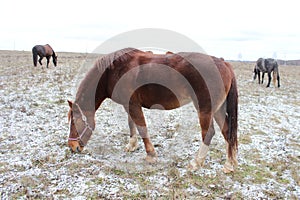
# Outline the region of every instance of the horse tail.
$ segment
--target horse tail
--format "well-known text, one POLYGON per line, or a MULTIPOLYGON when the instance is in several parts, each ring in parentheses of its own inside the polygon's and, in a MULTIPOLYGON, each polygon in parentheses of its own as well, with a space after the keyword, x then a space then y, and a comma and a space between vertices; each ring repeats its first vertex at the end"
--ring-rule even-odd
POLYGON ((38 54, 37 51, 35 47, 33 47, 32 51, 33 57, 33 61, 35 68, 37 65, 38 54))
POLYGON ((228 118, 228 130, 227 141, 229 145, 228 146, 228 155, 231 160, 236 161, 235 156, 238 149, 237 133, 238 123, 237 124, 238 118, 238 96, 237 83, 235 78, 233 77, 228 95, 227 94, 226 106, 226 110, 228 118))

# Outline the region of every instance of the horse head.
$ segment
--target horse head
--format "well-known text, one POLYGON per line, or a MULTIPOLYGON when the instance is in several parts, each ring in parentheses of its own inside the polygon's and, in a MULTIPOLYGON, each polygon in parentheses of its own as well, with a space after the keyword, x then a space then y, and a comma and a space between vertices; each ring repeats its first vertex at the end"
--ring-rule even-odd
POLYGON ((68 142, 68 146, 71 148, 72 152, 81 152, 89 139, 90 138, 95 126, 95 122, 91 112, 84 112, 77 103, 73 103, 69 100, 68 102, 70 109, 68 113, 68 120, 70 124, 70 130, 68 142))
POLYGON ((52 58, 53 58, 54 67, 55 66, 57 66, 57 55, 53 54, 52 58))

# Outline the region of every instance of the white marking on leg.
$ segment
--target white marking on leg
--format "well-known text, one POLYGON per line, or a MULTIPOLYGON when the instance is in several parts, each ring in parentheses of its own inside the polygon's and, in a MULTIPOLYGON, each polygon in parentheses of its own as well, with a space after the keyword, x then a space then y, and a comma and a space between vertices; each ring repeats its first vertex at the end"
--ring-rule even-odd
POLYGON ((223 172, 226 173, 230 173, 234 171, 233 165, 231 163, 227 158, 223 168, 223 172))
POLYGON ((205 145, 207 144, 202 143, 196 155, 195 159, 191 161, 188 167, 188 168, 190 171, 194 171, 198 169, 199 167, 203 165, 205 159, 209 149, 209 146, 205 145))
POLYGON ((127 152, 131 152, 135 151, 138 147, 138 141, 137 136, 134 136, 129 139, 129 143, 126 145, 125 150, 127 152))
POLYGON ((233 155, 233 160, 229 159, 228 152, 229 154, 229 145, 226 141, 226 146, 227 156, 226 161, 223 168, 223 172, 225 173, 229 173, 234 171, 234 165, 237 165, 236 155, 236 151, 235 149, 233 153, 232 157, 233 155))

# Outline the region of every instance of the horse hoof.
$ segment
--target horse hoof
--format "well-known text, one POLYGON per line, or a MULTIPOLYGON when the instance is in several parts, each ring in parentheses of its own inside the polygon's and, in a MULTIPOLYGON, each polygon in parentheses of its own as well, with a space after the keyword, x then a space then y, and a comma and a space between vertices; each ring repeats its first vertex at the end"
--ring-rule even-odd
POLYGON ((234 172, 234 168, 232 164, 231 164, 227 161, 226 161, 222 170, 223 172, 227 174, 233 172, 234 172))
POLYGON ((234 170, 233 169, 229 169, 225 167, 223 167, 222 171, 226 174, 228 174, 234 172, 234 170))
POLYGON ((200 151, 200 156, 198 152, 198 154, 195 159, 194 159, 189 163, 188 168, 189 171, 194 171, 198 169, 204 165, 205 158, 208 148, 208 146, 205 147, 205 146, 203 147, 207 148, 207 150, 204 150, 202 153, 204 153, 205 155, 201 155, 201 153, 200 151))
POLYGON ((125 148, 125 152, 131 152, 135 151, 138 147, 138 145, 134 146, 130 144, 127 144, 125 148))
POLYGON ((157 161, 157 157, 148 156, 148 154, 145 159, 147 163, 152 164, 156 163, 157 161))
POLYGON ((199 169, 199 167, 198 163, 194 160, 192 160, 187 167, 187 170, 191 172, 195 171, 199 169))
POLYGON ((130 138, 129 142, 126 146, 125 148, 125 152, 131 152, 135 151, 138 147, 138 145, 137 138, 135 137, 131 138, 130 138))
POLYGON ((156 152, 152 153, 148 153, 145 159, 147 163, 152 164, 156 163, 158 159, 157 156, 156 152))

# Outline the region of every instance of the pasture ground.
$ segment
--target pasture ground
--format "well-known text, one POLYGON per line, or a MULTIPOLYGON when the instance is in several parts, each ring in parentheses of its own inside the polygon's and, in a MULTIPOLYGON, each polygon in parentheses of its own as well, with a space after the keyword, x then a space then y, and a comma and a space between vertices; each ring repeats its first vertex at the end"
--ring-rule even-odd
POLYGON ((217 128, 204 167, 195 172, 188 172, 186 167, 197 151, 200 143, 200 130, 196 112, 191 104, 172 111, 145 110, 149 132, 158 153, 159 161, 156 165, 150 165, 144 162, 145 153, 141 140, 138 150, 132 153, 123 152, 129 136, 126 115, 122 107, 107 99, 96 113, 96 130, 82 154, 72 154, 67 146, 68 128, 67 114, 68 110, 67 99, 74 100, 77 87, 85 72, 97 56, 77 53, 58 53, 58 67, 54 68, 52 62, 49 68, 33 67, 31 52, 17 51, 0 51, 0 199, 7 199, 300 199, 300 94, 300 66, 280 66, 281 88, 267 88, 252 81, 253 63, 232 62, 238 82, 239 96, 239 152, 238 157, 239 165, 234 174, 224 174, 221 170, 225 160, 225 142, 217 128))

